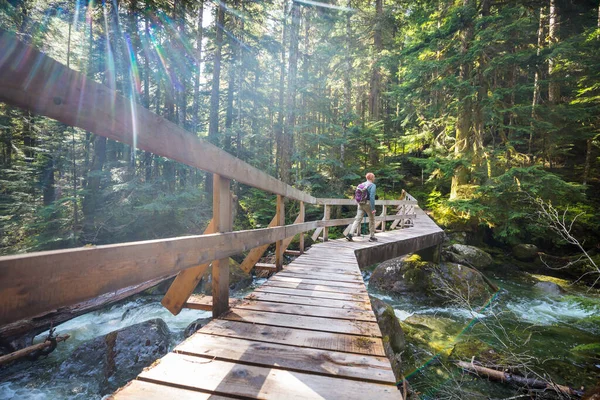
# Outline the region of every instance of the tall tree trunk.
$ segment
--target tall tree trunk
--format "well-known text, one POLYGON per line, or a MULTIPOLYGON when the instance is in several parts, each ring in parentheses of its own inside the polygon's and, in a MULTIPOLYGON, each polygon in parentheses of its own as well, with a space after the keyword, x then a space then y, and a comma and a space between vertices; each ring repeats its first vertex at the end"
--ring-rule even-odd
POLYGON ((286 104, 287 108, 283 138, 280 176, 282 181, 291 185, 291 168, 292 166, 291 159, 293 151, 294 133, 296 114, 296 95, 297 73, 299 30, 301 12, 298 4, 295 1, 292 5, 291 15, 292 21, 290 36, 290 50, 288 74, 288 87, 286 104))
MULTIPOLYGON (((537 110, 536 110, 540 100, 540 86, 539 82, 540 78, 540 70, 536 67, 534 78, 534 84, 532 100, 530 132, 528 143, 528 153, 531 165, 535 162, 533 152, 533 140, 537 110)), ((540 7, 539 16, 539 22, 537 34, 537 48, 536 53, 539 58, 540 53, 544 43, 544 23, 545 25, 544 7, 540 7)))
POLYGON ((197 29, 197 36, 195 60, 196 71, 194 81, 194 93, 192 113, 192 132, 198 135, 199 131, 199 119, 200 85, 201 67, 202 51, 203 29, 202 25, 203 23, 203 10, 204 0, 200 0, 198 6, 197 29))
MULTIPOLYGON (((144 13, 144 48, 143 52, 144 56, 144 70, 143 74, 144 78, 144 84, 143 103, 145 108, 150 109, 150 76, 149 53, 149 47, 151 42, 150 38, 149 23, 149 6, 150 8, 149 0, 146 0, 145 5, 146 5, 146 9, 144 13)), ((153 156, 151 152, 145 151, 144 154, 144 178, 147 183, 151 181, 152 171, 152 164, 153 156)))
MULTIPOLYGON (((463 59, 460 66, 459 73, 459 80, 462 88, 459 92, 459 102, 456 126, 456 138, 454 150, 455 159, 468 159, 467 154, 471 140, 470 135, 471 122, 472 114, 471 110, 472 106, 466 84, 469 79, 471 69, 471 65, 466 59, 473 32, 472 22, 465 22, 465 26, 462 30, 460 36, 460 54, 463 59)), ((455 170, 451 185, 450 201, 459 198, 459 187, 468 183, 469 178, 469 171, 467 167, 463 165, 459 165, 455 170)), ((463 6, 467 7, 471 5, 471 0, 463 0, 463 6)))
MULTIPOLYGON (((179 87, 175 90, 175 94, 177 106, 177 121, 179 126, 184 129, 186 128, 187 100, 187 82, 189 78, 188 69, 184 66, 180 66, 178 69, 179 87)), ((174 0, 174 19, 176 22, 176 27, 181 39, 176 41, 178 49, 183 57, 186 51, 183 41, 186 37, 185 26, 185 18, 186 12, 184 0, 174 0)))
MULTIPOLYGON (((351 77, 352 71, 351 58, 352 40, 351 13, 346 11, 345 32, 345 48, 344 61, 345 65, 344 76, 344 114, 342 120, 342 141, 340 145, 340 157, 341 167, 344 168, 345 152, 345 146, 348 128, 352 121, 352 94, 351 77)), ((348 9, 351 9, 351 0, 347 0, 347 5, 348 9)))
MULTIPOLYGON (((214 59, 212 85, 210 101, 209 120, 209 127, 208 140, 213 144, 218 145, 219 140, 218 136, 219 132, 219 107, 220 87, 221 57, 223 41, 224 15, 225 0, 218 3, 215 27, 216 33, 216 43, 214 59)), ((205 192, 212 194, 212 174, 206 174, 205 185, 205 192)))
POLYGON ((277 156, 275 159, 277 173, 279 174, 279 178, 281 178, 281 160, 283 159, 284 145, 283 130, 284 132, 284 111, 285 89, 285 74, 286 56, 287 26, 288 0, 283 0, 284 9, 283 7, 282 30, 282 38, 280 71, 279 82, 279 90, 278 95, 279 97, 277 123, 274 130, 275 136, 277 156))
MULTIPOLYGON (((548 41, 550 47, 555 46, 559 41, 559 10, 557 4, 557 0, 550 0, 549 23, 548 41)), ((548 95, 550 104, 556 104, 559 102, 560 94, 560 85, 556 78, 555 71, 556 60, 553 58, 549 58, 548 63, 549 87, 548 95)))
MULTIPOLYGON (((583 177, 582 181, 583 185, 587 185, 589 177, 589 173, 591 168, 592 158, 593 138, 588 138, 586 142, 586 154, 584 166, 583 177)), ((597 26, 600 30, 600 5, 599 3, 598 12, 597 26)))

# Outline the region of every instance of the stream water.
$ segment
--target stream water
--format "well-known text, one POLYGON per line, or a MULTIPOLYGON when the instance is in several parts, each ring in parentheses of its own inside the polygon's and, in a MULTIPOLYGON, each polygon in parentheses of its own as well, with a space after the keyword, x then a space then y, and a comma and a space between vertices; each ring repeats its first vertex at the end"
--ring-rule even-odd
POLYGON ((391 297, 371 291, 376 296, 392 305, 405 331, 408 348, 407 355, 403 357, 404 373, 411 387, 420 393, 420 399, 467 398, 511 398, 520 394, 517 390, 505 384, 495 383, 463 374, 450 361, 461 359, 469 361, 471 357, 500 365, 519 365, 516 371, 520 373, 539 374, 537 378, 551 379, 558 384, 567 385, 578 389, 582 386, 593 387, 600 379, 600 295, 596 292, 589 292, 586 288, 569 286, 567 282, 540 276, 524 276, 519 278, 493 280, 501 289, 486 305, 476 309, 456 305, 440 306, 410 298, 391 297), (533 289, 533 283, 536 279, 556 281, 567 290, 566 294, 555 296, 533 289))
MULTIPOLYGON (((571 385, 576 387, 594 385, 600 373, 600 358, 598 349, 600 340, 600 296, 580 288, 568 287, 568 295, 554 297, 532 290, 531 280, 497 279, 496 283, 502 288, 484 309, 472 310, 458 306, 438 306, 408 298, 395 298, 368 290, 373 294, 392 305, 406 332, 408 349, 403 361, 405 374, 413 389, 419 391, 421 399, 464 398, 469 397, 448 392, 453 385, 461 386, 464 393, 474 393, 474 398, 507 398, 515 395, 514 388, 463 375, 449 364, 448 359, 495 354, 507 349, 524 357, 521 361, 530 363, 532 369, 546 373, 558 383, 571 385)), ((86 341, 118 329, 154 318, 162 318, 172 332, 172 347, 183 339, 183 331, 194 320, 209 316, 208 312, 183 310, 176 318, 160 305, 160 296, 140 296, 133 299, 81 316, 59 326, 56 333, 69 333, 71 338, 62 344, 46 359, 33 362, 26 361, 0 372, 0 399, 53 399, 101 399, 100 395, 90 391, 91 383, 84 380, 53 381, 53 373, 77 346, 86 341)), ((235 296, 239 298, 253 289, 249 289, 235 296)), ((265 280, 256 280, 253 286, 262 284, 265 280)), ((44 333, 35 338, 41 342, 44 333)))

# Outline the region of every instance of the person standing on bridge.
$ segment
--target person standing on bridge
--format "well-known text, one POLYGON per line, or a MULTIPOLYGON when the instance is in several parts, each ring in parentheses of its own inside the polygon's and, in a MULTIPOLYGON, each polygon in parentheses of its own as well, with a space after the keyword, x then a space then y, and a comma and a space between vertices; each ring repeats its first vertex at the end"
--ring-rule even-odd
POLYGON ((358 227, 364 214, 367 214, 369 218, 369 230, 370 236, 369 241, 373 242, 378 240, 375 236, 375 221, 374 217, 375 211, 375 204, 376 186, 374 183, 375 177, 373 173, 370 172, 366 174, 366 182, 359 184, 355 193, 355 199, 357 202, 357 214, 349 234, 346 237, 348 241, 353 241, 353 234, 358 227))

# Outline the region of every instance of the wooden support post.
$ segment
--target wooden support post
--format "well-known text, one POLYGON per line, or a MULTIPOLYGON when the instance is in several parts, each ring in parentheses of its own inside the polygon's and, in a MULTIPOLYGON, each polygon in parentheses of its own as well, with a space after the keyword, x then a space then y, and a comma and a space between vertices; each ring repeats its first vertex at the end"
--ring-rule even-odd
MULTIPOLYGON (((230 180, 214 173, 213 178, 213 221, 218 232, 228 232, 232 230, 231 207, 231 203, 230 180)), ((213 318, 217 318, 229 310, 229 258, 224 258, 213 261, 212 266, 212 285, 213 307, 213 318)))
MULTIPOLYGON (((324 218, 322 218, 326 221, 330 219, 331 207, 330 205, 325 205, 324 208, 324 218)), ((325 227, 323 231, 323 240, 324 242, 328 241, 328 233, 329 227, 325 227)))
MULTIPOLYGON (((386 205, 383 205, 382 208, 382 216, 385 218, 387 216, 387 209, 386 205)), ((386 223, 385 219, 382 222, 382 224, 381 231, 384 232, 386 231, 386 223)))
MULTIPOLYGON (((284 199, 282 195, 277 195, 277 206, 276 217, 278 222, 278 226, 285 226, 285 212, 284 199)), ((278 271, 282 269, 283 265, 283 255, 284 251, 283 240, 277 240, 276 243, 276 261, 275 263, 278 271)))
MULTIPOLYGON (((303 201, 300 202, 299 221, 301 223, 303 223, 305 219, 305 205, 303 201)), ((304 232, 300 232, 299 242, 299 246, 300 254, 304 254, 304 232)))

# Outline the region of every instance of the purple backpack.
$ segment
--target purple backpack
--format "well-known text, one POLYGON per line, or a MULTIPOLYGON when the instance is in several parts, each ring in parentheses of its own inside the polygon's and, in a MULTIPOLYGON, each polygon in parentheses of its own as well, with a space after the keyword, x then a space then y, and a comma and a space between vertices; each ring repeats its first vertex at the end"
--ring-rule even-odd
POLYGON ((370 199, 370 197, 368 189, 369 185, 365 182, 358 185, 355 191, 355 193, 354 197, 357 203, 362 204, 366 204, 370 199))

